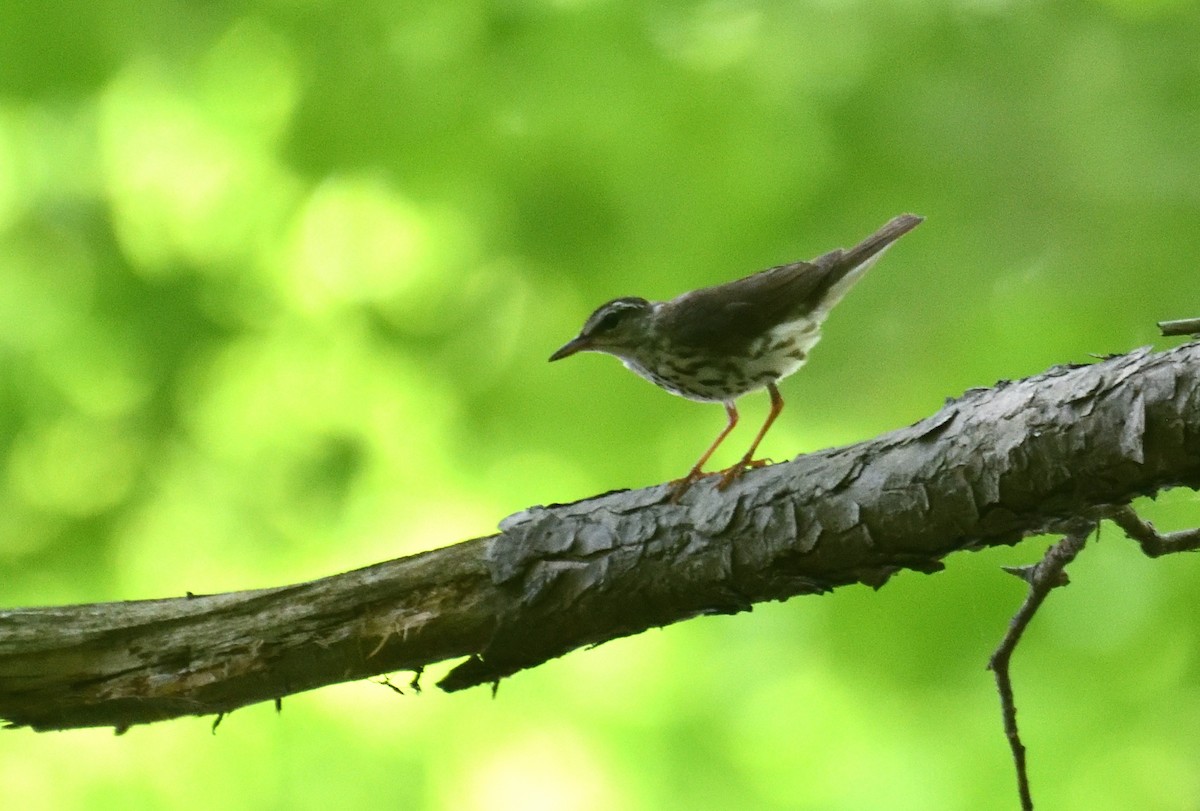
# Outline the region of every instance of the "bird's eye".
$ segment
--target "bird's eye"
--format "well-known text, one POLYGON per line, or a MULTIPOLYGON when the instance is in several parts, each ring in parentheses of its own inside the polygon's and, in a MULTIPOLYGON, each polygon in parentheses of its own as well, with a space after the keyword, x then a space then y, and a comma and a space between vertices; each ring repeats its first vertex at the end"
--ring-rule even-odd
POLYGON ((607 313, 594 327, 593 333, 601 333, 610 331, 618 325, 626 311, 619 310, 615 310, 607 313))

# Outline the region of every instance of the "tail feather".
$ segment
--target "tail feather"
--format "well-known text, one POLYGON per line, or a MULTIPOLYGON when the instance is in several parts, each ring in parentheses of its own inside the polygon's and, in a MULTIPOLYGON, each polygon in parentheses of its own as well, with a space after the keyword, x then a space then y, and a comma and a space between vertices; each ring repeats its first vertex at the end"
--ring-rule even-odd
POLYGON ((837 249, 813 260, 812 264, 822 267, 837 267, 821 298, 819 308, 826 313, 843 298, 849 290, 884 253, 894 242, 923 222, 924 218, 913 214, 903 214, 892 219, 877 231, 850 249, 837 249))
POLYGON ((844 259, 853 266, 859 265, 880 254, 900 237, 917 227, 923 221, 923 217, 911 214, 903 214, 892 219, 877 231, 852 248, 844 251, 844 259))

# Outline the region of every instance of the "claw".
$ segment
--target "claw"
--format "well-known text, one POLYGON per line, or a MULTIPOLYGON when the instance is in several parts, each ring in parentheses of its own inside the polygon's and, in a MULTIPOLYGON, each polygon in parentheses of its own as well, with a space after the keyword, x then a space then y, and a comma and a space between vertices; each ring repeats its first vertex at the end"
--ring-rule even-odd
POLYGON ((678 504, 680 499, 694 483, 702 479, 710 476, 717 475, 716 473, 704 473, 698 468, 693 468, 685 477, 669 482, 670 494, 669 501, 673 504, 678 504))
POLYGON ((760 468, 772 463, 770 459, 756 459, 744 458, 727 469, 720 471, 721 478, 717 485, 717 490, 724 490, 734 481, 741 476, 748 470, 760 468))
POLYGON ((773 463, 771 459, 752 459, 744 458, 728 468, 718 471, 704 472, 694 467, 687 476, 669 482, 670 493, 669 502, 676 505, 694 483, 708 477, 719 476, 720 478, 716 486, 716 490, 724 490, 748 470, 764 467, 773 463))

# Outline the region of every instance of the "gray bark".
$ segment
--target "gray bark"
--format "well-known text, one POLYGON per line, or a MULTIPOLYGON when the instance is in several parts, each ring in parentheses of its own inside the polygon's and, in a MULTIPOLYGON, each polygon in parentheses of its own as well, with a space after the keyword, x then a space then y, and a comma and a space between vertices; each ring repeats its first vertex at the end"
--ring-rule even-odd
POLYGON ((1200 343, 1158 353, 1144 349, 1085 366, 1059 367, 1027 379, 969 391, 923 421, 866 442, 802 456, 790 462, 750 472, 722 493, 706 479, 672 505, 665 486, 609 493, 572 504, 534 507, 503 520, 498 534, 307 583, 254 591, 147 601, 0 611, 0 718, 40 730, 109 725, 117 728, 185 715, 215 714, 321 686, 466 656, 439 684, 449 691, 493 682, 578 648, 700 615, 750 610, 752 603, 826 591, 852 582, 881 586, 899 569, 935 572, 949 552, 1017 542, 1027 535, 1067 530, 1135 497, 1175 486, 1200 486, 1200 343))

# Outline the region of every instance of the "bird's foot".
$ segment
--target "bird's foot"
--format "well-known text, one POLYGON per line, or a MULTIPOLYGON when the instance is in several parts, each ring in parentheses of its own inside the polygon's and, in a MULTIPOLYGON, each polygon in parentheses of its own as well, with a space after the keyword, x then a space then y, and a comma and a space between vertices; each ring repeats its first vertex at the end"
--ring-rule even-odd
POLYGON ((717 490, 725 490, 730 484, 745 473, 747 470, 760 468, 772 463, 770 459, 753 459, 749 457, 744 457, 740 461, 728 468, 719 472, 720 480, 717 484, 717 490))
POLYGON ((670 493, 669 500, 672 504, 677 504, 682 497, 693 484, 703 478, 715 475, 717 473, 705 473, 697 467, 691 470, 685 477, 671 481, 668 485, 670 493))
POLYGON ((748 470, 764 467, 772 463, 770 459, 754 459, 746 457, 730 467, 720 471, 704 472, 697 468, 693 468, 685 477, 669 482, 670 502, 676 505, 694 483, 702 479, 715 476, 721 477, 715 487, 719 490, 723 490, 748 470))

